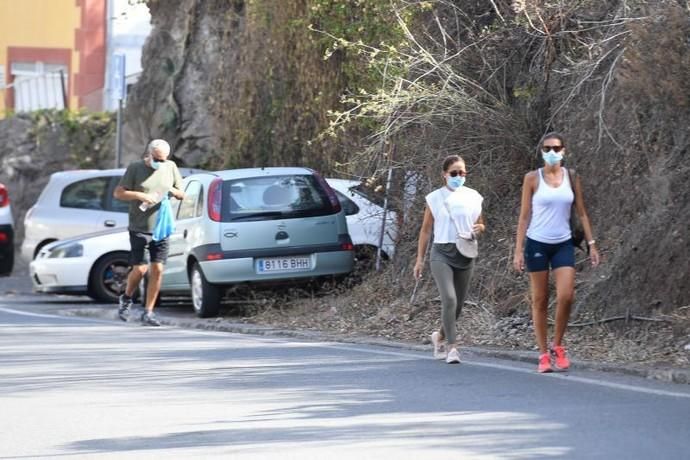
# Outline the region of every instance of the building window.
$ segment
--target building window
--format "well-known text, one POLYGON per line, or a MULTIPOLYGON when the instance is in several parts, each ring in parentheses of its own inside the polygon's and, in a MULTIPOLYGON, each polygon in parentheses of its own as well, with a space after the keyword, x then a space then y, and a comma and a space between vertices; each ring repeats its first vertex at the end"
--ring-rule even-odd
POLYGON ((51 64, 40 62, 12 62, 10 68, 12 79, 12 87, 14 91, 14 107, 16 111, 30 111, 42 109, 64 109, 68 82, 68 67, 60 64, 51 64))

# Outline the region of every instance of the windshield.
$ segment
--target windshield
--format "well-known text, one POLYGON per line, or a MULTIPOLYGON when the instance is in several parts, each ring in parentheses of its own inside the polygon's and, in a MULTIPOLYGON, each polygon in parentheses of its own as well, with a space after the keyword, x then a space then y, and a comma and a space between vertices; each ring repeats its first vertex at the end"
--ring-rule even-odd
POLYGON ((281 176, 261 177, 225 181, 223 185, 222 210, 221 220, 225 222, 237 221, 270 220, 327 215, 335 212, 329 201, 327 194, 312 175, 285 175, 281 176))

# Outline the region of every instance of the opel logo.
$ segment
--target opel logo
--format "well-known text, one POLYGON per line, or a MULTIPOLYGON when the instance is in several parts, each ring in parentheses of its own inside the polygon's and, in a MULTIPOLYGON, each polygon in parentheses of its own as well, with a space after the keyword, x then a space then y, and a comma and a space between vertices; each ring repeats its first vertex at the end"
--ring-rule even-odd
POLYGON ((224 237, 229 238, 234 238, 238 236, 238 233, 235 231, 228 231, 224 232, 224 237))

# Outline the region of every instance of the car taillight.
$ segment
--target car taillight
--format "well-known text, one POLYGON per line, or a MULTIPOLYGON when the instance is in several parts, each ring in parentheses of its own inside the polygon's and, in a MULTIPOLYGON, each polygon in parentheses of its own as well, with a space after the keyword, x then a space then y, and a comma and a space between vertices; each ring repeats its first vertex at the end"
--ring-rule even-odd
POLYGON ((208 211, 209 217, 212 221, 219 222, 221 221, 221 213, 222 191, 222 187, 223 181, 219 178, 215 178, 211 183, 209 187, 208 198, 208 211))
POLYGON ((317 181, 323 188, 326 192, 330 203, 335 213, 341 212, 341 205, 335 192, 330 186, 325 179, 318 174, 314 173, 314 177, 318 180, 317 181))
POLYGON ((5 186, 0 185, 0 207, 4 207, 8 205, 9 205, 10 201, 8 192, 5 186))
POLYGON ((338 236, 338 240, 340 244, 341 250, 348 251, 352 251, 354 250, 354 246, 352 242, 351 238, 349 234, 339 234, 338 236))
POLYGON ((8 234, 4 232, 0 232, 0 243, 6 243, 9 239, 8 234))

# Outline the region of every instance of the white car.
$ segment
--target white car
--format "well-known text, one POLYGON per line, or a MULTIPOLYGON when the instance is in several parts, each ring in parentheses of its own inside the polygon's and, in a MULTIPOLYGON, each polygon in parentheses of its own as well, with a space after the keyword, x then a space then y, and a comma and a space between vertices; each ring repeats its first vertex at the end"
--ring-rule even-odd
POLYGON ((87 295, 98 301, 115 303, 124 288, 129 268, 129 253, 130 249, 129 234, 126 228, 118 228, 49 243, 43 246, 36 258, 28 265, 35 292, 62 294, 87 295))
MULTIPOLYGON (((27 212, 24 220, 25 235, 21 248, 21 256, 28 261, 33 260, 38 254, 42 247, 54 241, 113 228, 128 226, 128 203, 115 199, 111 194, 126 170, 122 168, 105 170, 74 170, 53 173, 36 202, 27 212)), ((200 171, 187 168, 179 168, 183 177, 200 171)))
MULTIPOLYGON (((115 303, 119 294, 124 287, 128 268, 128 258, 130 249, 129 234, 126 228, 118 228, 104 231, 50 243, 42 247, 37 256, 30 264, 30 272, 34 288, 38 292, 82 295, 86 294, 99 301, 115 303)), ((336 192, 346 213, 348 231, 356 248, 363 252, 377 250, 381 228, 382 208, 366 199, 355 190, 359 182, 339 179, 325 179, 336 192)), ((387 216, 388 225, 384 235, 383 258, 392 257, 395 248, 396 224, 396 215, 392 213, 387 216)), ((174 208, 177 214, 177 204, 174 208)))
POLYGON ((378 205, 363 192, 360 186, 361 182, 352 180, 327 178, 328 184, 335 190, 343 208, 345 210, 349 233, 356 249, 356 257, 360 258, 369 257, 374 257, 377 250, 381 246, 381 255, 384 260, 393 258, 398 232, 397 224, 398 220, 397 214, 393 211, 387 209, 384 227, 384 212, 383 207, 378 205), (381 238, 383 228, 383 240, 381 238))
POLYGON ((9 194, 7 188, 2 184, 0 184, 0 276, 7 276, 11 274, 14 262, 14 223, 11 208, 9 194))

